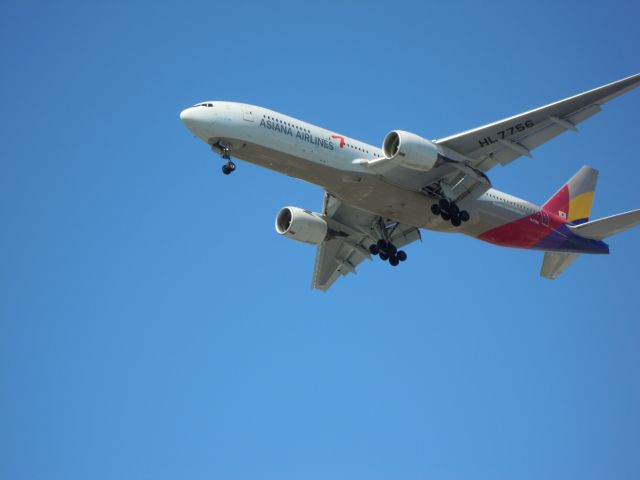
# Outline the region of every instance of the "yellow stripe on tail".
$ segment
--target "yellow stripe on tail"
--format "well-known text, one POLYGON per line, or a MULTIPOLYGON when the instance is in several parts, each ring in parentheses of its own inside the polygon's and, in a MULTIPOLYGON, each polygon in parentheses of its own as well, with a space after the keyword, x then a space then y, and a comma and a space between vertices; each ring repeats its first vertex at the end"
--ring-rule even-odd
POLYGON ((594 191, 587 191, 589 192, 584 192, 570 199, 569 211, 567 220, 570 222, 583 219, 589 219, 595 193, 594 191))

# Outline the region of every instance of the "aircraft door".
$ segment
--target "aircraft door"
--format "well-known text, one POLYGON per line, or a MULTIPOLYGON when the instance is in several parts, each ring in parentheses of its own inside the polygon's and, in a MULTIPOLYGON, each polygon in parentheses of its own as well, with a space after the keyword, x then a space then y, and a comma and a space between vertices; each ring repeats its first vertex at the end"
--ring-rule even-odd
POLYGON ((243 120, 250 122, 254 122, 254 112, 252 108, 247 107, 243 107, 243 120))
POLYGON ((544 211, 541 212, 542 220, 542 225, 546 227, 550 226, 549 225, 549 214, 544 211))

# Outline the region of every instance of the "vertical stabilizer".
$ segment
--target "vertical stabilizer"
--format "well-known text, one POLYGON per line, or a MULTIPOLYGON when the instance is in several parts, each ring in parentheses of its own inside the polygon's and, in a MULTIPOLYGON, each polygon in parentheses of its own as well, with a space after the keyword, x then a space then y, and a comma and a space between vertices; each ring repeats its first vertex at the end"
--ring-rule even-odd
POLYGON ((559 216, 574 224, 578 224, 587 222, 589 218, 594 197, 596 184, 598 175, 598 171, 588 166, 583 166, 572 178, 543 205, 543 210, 559 216))

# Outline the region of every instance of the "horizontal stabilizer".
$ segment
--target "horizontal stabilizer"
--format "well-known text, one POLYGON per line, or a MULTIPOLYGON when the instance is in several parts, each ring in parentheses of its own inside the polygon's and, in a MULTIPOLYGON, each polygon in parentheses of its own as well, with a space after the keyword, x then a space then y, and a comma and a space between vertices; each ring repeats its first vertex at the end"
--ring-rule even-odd
POLYGON ((640 209, 638 209, 592 221, 574 226, 569 225, 570 230, 574 233, 582 237, 595 240, 600 240, 622 232, 630 228, 640 224, 640 209))
POLYGON ((578 256, 578 254, 570 253, 546 252, 544 258, 540 274, 543 278, 553 279, 557 278, 578 256))

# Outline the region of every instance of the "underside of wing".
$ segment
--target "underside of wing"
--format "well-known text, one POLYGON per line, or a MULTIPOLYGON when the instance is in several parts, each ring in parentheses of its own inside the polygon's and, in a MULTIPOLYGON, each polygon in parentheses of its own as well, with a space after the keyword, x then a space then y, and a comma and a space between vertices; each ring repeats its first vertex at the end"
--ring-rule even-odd
POLYGON ((445 155, 460 159, 466 159, 468 164, 485 172, 497 164, 505 165, 521 156, 531 156, 532 150, 567 130, 576 130, 576 125, 599 112, 602 104, 640 85, 640 73, 632 76, 554 103, 477 128, 434 141, 445 151, 445 155))
POLYGON ((389 219, 385 219, 343 203, 330 194, 326 193, 324 201, 323 214, 329 226, 330 234, 329 238, 320 244, 317 249, 313 276, 312 287, 326 292, 339 277, 352 273, 356 275, 356 268, 363 260, 372 258, 368 247, 377 243, 379 239, 384 239, 399 248, 420 238, 419 230, 412 226, 396 223, 389 219))

